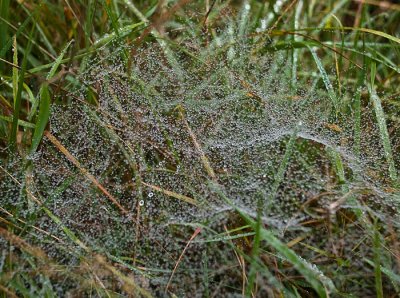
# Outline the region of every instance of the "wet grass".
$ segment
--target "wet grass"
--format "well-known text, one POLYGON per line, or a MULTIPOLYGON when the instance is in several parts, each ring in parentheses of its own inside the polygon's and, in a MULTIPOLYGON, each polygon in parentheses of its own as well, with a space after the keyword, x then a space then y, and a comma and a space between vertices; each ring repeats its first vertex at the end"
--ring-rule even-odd
POLYGON ((0 296, 5 297, 105 296, 181 297, 191 295, 202 297, 244 296, 249 297, 396 297, 400 295, 399 190, 400 144, 400 6, 393 1, 328 1, 321 3, 311 0, 277 1, 133 1, 129 0, 27 1, 0 0, 0 254, 0 296), (238 123, 257 123, 257 113, 263 117, 270 100, 277 107, 288 106, 288 119, 320 104, 326 98, 331 109, 321 110, 321 120, 314 120, 325 133, 314 137, 305 134, 299 121, 269 150, 260 149, 262 169, 250 161, 235 169, 221 166, 225 158, 210 150, 204 142, 208 127, 230 117, 237 117, 238 123), (177 82, 185 82, 188 69, 200 77, 182 102, 162 102, 156 98, 176 91, 173 85, 166 92, 157 85, 168 71, 155 72, 149 80, 133 70, 138 60, 144 62, 137 68, 148 69, 161 65, 172 72, 177 82), (206 94, 216 86, 203 86, 213 80, 218 81, 221 94, 237 87, 241 96, 236 107, 230 106, 205 120, 196 119, 192 112, 209 105, 218 106, 218 101, 206 94), (107 155, 120 154, 104 168, 92 164, 102 153, 84 151, 75 141, 83 130, 87 142, 102 152, 100 138, 112 144, 107 155), (254 206, 247 208, 237 203, 244 190, 230 190, 260 172, 260 187, 252 193, 254 206), (86 82, 80 75, 91 71, 95 61, 108 70, 113 58, 123 67, 96 84, 86 82), (163 204, 177 204, 181 213, 205 212, 208 217, 164 223, 169 211, 163 204), (265 57, 281 57, 272 59, 263 78, 253 78, 245 69, 253 61, 265 57), (80 114, 75 123, 67 123, 65 132, 55 131, 51 119, 70 121, 68 109, 77 107, 80 114), (126 90, 142 96, 140 108, 127 113, 123 94, 126 90), (140 140, 129 140, 126 132, 150 129, 156 129, 162 145, 145 133, 140 140), (270 96, 260 86, 278 86, 281 77, 286 78, 287 93, 270 96), (145 208, 146 201, 154 196, 166 199, 152 215, 145 208), (104 85, 116 111, 102 107, 99 83, 104 85), (147 45, 161 50, 157 60, 143 59, 147 45), (292 213, 290 220, 274 225, 271 210, 276 213, 292 213), (228 212, 206 212, 215 201, 223 202, 228 212), (165 228, 168 238, 152 239, 150 231, 165 228), (140 121, 147 113, 152 115, 155 127, 140 121), (274 202, 291 198, 289 211, 274 202), (184 140, 177 142, 170 127, 177 127, 184 140), (184 158, 188 147, 190 159, 199 164, 191 167, 184 158), (50 183, 54 176, 66 177, 57 186, 50 183), (197 104, 192 94, 204 94, 204 102, 197 104), (322 179, 305 184, 305 175, 322 179), (79 204, 67 204, 78 192, 79 204), (98 239, 90 237, 92 230, 100 230, 98 239), (83 129, 79 124, 81 119, 89 119, 83 129), (91 136, 93 123, 99 131, 91 136), (132 119, 138 120, 135 128, 130 125, 132 119), (178 183, 168 184, 172 176, 178 183), (122 88, 114 91, 115 83, 122 88))

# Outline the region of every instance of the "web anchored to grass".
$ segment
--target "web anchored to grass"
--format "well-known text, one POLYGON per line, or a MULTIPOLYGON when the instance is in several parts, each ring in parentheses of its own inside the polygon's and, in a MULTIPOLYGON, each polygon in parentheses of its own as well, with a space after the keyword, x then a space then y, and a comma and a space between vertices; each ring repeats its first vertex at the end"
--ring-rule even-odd
MULTIPOLYGON (((283 269, 288 274, 296 268, 321 296, 335 288, 324 272, 304 259, 312 260, 312 255, 326 249, 328 234, 301 240, 300 244, 314 248, 300 257, 284 244, 286 238, 309 231, 308 222, 316 224, 326 216, 333 217, 338 208, 351 208, 361 224, 365 224, 370 204, 379 204, 380 208, 372 212, 382 217, 397 204, 387 189, 393 176, 390 161, 378 152, 386 152, 381 143, 382 125, 371 110, 362 111, 363 125, 358 133, 369 141, 361 140, 361 155, 354 151, 353 111, 350 103, 335 94, 327 72, 314 51, 312 53, 328 91, 309 87, 299 80, 294 90, 290 78, 283 70, 288 69, 285 55, 252 55, 253 49, 234 43, 231 49, 216 50, 213 54, 189 51, 183 48, 173 53, 180 66, 172 66, 165 60, 163 49, 154 44, 146 44, 129 57, 130 48, 112 45, 101 48, 91 66, 80 78, 84 87, 71 94, 72 104, 52 106, 51 132, 45 132, 46 137, 40 151, 33 157, 33 178, 36 190, 50 195, 45 202, 67 227, 77 232, 82 241, 104 253, 131 260, 136 267, 154 276, 149 280, 153 288, 163 285, 173 292, 187 291, 190 283, 182 287, 173 281, 191 277, 196 288, 204 286, 203 266, 206 253, 208 272, 223 283, 232 283, 238 277, 228 269, 232 253, 238 250, 243 254, 250 237, 239 234, 253 228, 259 233, 260 241, 273 247, 278 261, 294 266, 283 269), (249 227, 238 234, 237 241, 209 241, 224 232, 222 226, 234 231, 248 221, 249 227), (194 242, 184 247, 190 233, 184 232, 188 224, 206 226, 194 242), (258 229, 250 218, 259 218, 258 229), (242 217, 242 225, 233 218, 242 217), (173 268, 176 276, 170 279, 173 268)), ((280 281, 265 273, 270 284, 284 289, 280 281)), ((43 224, 57 234, 57 225, 51 224, 43 217, 43 224)), ((261 259, 251 265, 264 268, 261 259)))
MULTIPOLYGON (((0 274, 0 291, 46 296, 52 294, 112 296, 118 294, 139 296, 254 297, 328 297, 351 293, 382 297, 386 293, 399 293, 398 254, 399 163, 398 110, 388 111, 389 99, 376 88, 377 62, 398 75, 398 66, 381 55, 366 55, 354 41, 344 41, 346 32, 370 34, 398 44, 398 38, 373 29, 345 27, 334 14, 347 2, 337 1, 330 16, 340 27, 327 26, 328 18, 321 20, 322 34, 339 33, 343 41, 322 42, 307 35, 320 28, 300 28, 304 1, 275 1, 272 13, 254 23, 254 33, 249 33, 251 5, 245 2, 238 12, 238 18, 225 27, 211 28, 208 21, 227 8, 221 3, 206 1, 206 17, 201 23, 202 36, 190 29, 179 38, 165 38, 164 23, 190 1, 178 1, 154 23, 130 1, 124 0, 124 4, 141 22, 122 25, 110 1, 104 1, 104 12, 110 19, 111 32, 93 42, 87 37, 88 49, 77 56, 85 59, 76 72, 68 71, 66 87, 59 97, 54 96, 58 69, 72 59, 66 57, 74 42, 67 42, 54 62, 28 70, 25 56, 21 71, 15 70, 9 79, 13 87, 11 113, 0 117, 1 121, 10 123, 11 133, 7 136, 12 150, 7 163, 0 163, 1 221, 7 228, 0 227, 1 245, 18 248, 22 274, 14 273, 13 254, 4 250, 0 265, 9 274, 0 274), (35 97, 24 81, 24 75, 31 75, 46 68, 50 70, 35 97), (279 29, 291 9, 294 13, 293 30, 279 29), (142 31, 133 43, 119 43, 139 27, 142 31), (347 71, 357 73, 357 77, 344 80, 343 66, 347 63, 347 71), (21 104, 25 95, 30 97, 29 110, 25 115, 21 104), (364 59, 363 63, 343 50, 348 50, 364 59), (275 36, 288 36, 275 43, 275 36), (25 136, 18 139, 23 129, 25 136)), ((386 43, 374 44, 363 41, 363 47, 387 47, 386 43)), ((18 66, 18 56, 15 52, 12 63, 18 66)), ((14 38, 14 49, 19 48, 14 38)))

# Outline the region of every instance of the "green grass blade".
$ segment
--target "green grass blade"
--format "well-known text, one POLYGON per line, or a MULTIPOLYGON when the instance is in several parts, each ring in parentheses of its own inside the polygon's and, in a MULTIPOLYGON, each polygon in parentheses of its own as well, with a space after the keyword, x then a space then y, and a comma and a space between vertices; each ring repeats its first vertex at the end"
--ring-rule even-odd
POLYGON ((254 237, 252 250, 251 254, 250 273, 249 271, 248 284, 246 290, 246 294, 249 298, 251 295, 253 290, 257 272, 259 268, 258 264, 260 245, 261 241, 260 232, 262 223, 261 219, 262 211, 262 202, 263 198, 258 199, 258 208, 256 224, 254 228, 254 237))
POLYGON ((378 230, 377 224, 375 221, 374 230, 373 246, 374 248, 374 271, 375 277, 376 297, 379 298, 384 298, 382 282, 381 261, 381 253, 382 251, 380 234, 378 230))
POLYGON ((18 126, 18 122, 20 113, 21 105, 21 97, 24 81, 24 77, 26 69, 27 63, 27 58, 30 52, 32 47, 32 43, 33 35, 35 27, 33 24, 32 27, 30 34, 28 43, 27 48, 24 54, 22 64, 21 70, 19 76, 17 95, 16 100, 14 105, 13 118, 12 128, 10 136, 10 141, 11 151, 15 150, 16 140, 17 140, 18 126))
MULTIPOLYGON (((0 45, 4 45, 7 43, 6 41, 8 33, 8 25, 6 22, 9 18, 9 12, 10 0, 0 0, 0 16, 2 20, 0 22, 0 45)), ((1 51, 0 56, 0 58, 4 58, 5 54, 5 52, 1 51)), ((0 62, 1 68, 3 68, 4 63, 0 62)))
POLYGON ((297 134, 299 129, 299 125, 297 125, 294 129, 294 130, 288 142, 287 143, 285 151, 278 169, 275 175, 273 184, 270 192, 268 205, 267 207, 271 206, 275 197, 280 184, 283 181, 286 170, 289 164, 290 158, 292 154, 297 137, 297 134))
POLYGON ((18 67, 17 69, 18 63, 18 50, 16 37, 14 35, 13 50, 13 62, 14 66, 12 70, 12 79, 13 95, 14 107, 16 102, 17 97, 18 83, 18 67))
POLYGON ((34 153, 36 150, 42 138, 43 134, 44 131, 49 119, 50 115, 50 104, 51 102, 50 97, 50 93, 47 85, 42 85, 40 92, 40 105, 38 117, 36 122, 36 126, 32 139, 32 144, 30 150, 30 154, 34 153))
MULTIPOLYGON (((393 272, 393 270, 388 268, 381 265, 380 266, 380 271, 386 275, 394 284, 399 285, 400 285, 400 275, 396 274, 398 273, 393 272)), ((364 259, 368 264, 375 268, 375 263, 372 261, 368 259, 364 259)))
MULTIPOLYGON (((36 126, 38 130, 36 130, 33 138, 38 137, 41 139, 44 129, 47 123, 48 119, 50 115, 50 97, 48 87, 43 85, 40 89, 39 93, 41 101, 40 102, 40 106, 38 122, 36 126), (40 135, 36 135, 36 133, 40 133, 40 135), (45 96, 45 99, 42 97, 45 96)), ((73 42, 71 39, 63 49, 60 54, 52 64, 52 66, 46 77, 46 80, 49 80, 54 77, 58 68, 62 62, 65 54, 70 46, 73 42)), ((39 101, 35 100, 28 116, 28 120, 31 120, 35 114, 37 109, 39 105, 39 101)), ((36 144, 37 140, 32 139, 32 143, 31 152, 32 153, 36 150, 38 143, 36 144), (32 145, 35 143, 35 146, 32 145)))
POLYGON ((105 1, 103 0, 103 2, 102 4, 111 22, 111 24, 116 35, 119 36, 120 36, 118 23, 118 20, 114 10, 112 6, 112 0, 110 1, 105 1))
POLYGON ((339 105, 338 99, 334 90, 331 82, 328 75, 325 70, 321 61, 318 56, 316 52, 313 48, 308 46, 309 49, 313 57, 316 64, 321 75, 327 91, 330 98, 337 112, 339 105))
POLYGON ((75 40, 72 40, 67 43, 67 44, 63 49, 60 54, 54 62, 48 74, 47 75, 46 79, 48 80, 52 78, 55 74, 60 64, 62 63, 63 59, 64 56, 69 47, 74 41, 75 40))
MULTIPOLYGON (((19 119, 18 121, 18 125, 21 126, 29 128, 35 128, 35 124, 19 119)), ((13 118, 12 117, 0 115, 0 119, 4 120, 5 121, 13 123, 11 122, 13 122, 13 118)))
POLYGON ((381 31, 372 29, 365 28, 345 27, 332 27, 328 28, 318 27, 312 27, 308 28, 301 28, 296 31, 313 31, 317 30, 326 31, 326 30, 333 31, 339 30, 340 31, 344 30, 347 31, 363 32, 368 33, 385 38, 394 42, 400 44, 400 38, 391 35, 381 31))
MULTIPOLYGON (((381 141, 383 146, 385 157, 389 167, 388 172, 389 170, 389 176, 393 183, 396 184, 398 179, 396 165, 395 167, 395 162, 393 156, 391 143, 387 127, 385 114, 382 107, 381 100, 377 94, 372 84, 368 86, 371 101, 372 101, 375 113, 380 134, 381 141)), ((372 81, 373 83, 373 78, 372 81)))

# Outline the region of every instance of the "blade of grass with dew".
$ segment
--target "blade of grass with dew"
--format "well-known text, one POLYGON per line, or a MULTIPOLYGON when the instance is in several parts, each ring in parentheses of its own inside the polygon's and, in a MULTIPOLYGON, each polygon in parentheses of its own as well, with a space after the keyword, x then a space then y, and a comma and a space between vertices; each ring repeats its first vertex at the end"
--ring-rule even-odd
MULTIPOLYGON (((366 60, 364 55, 363 57, 363 67, 361 72, 358 72, 358 78, 356 88, 356 93, 354 99, 354 151, 357 158, 361 157, 360 156, 361 150, 361 98, 362 86, 364 86, 365 82, 365 64, 366 60)), ((363 46, 365 42, 363 38, 363 46)))
POLYGON ((327 91, 330 98, 335 108, 337 113, 339 108, 339 104, 338 99, 332 85, 328 76, 324 68, 322 63, 313 47, 308 47, 311 53, 319 71, 321 75, 327 91))
MULTIPOLYGON (((343 51, 345 37, 344 36, 344 30, 340 31, 341 43, 341 51, 339 56, 339 60, 337 57, 337 52, 335 51, 334 54, 336 70, 337 80, 339 96, 341 96, 342 90, 340 76, 340 70, 343 69, 342 63, 343 59, 343 55, 342 51, 343 51)), ((343 28, 342 22, 339 19, 335 14, 332 14, 332 16, 336 21, 338 23, 340 28, 343 28)), ((334 51, 335 49, 336 51, 336 46, 334 46, 334 51)))
POLYGON ((238 30, 238 34, 239 38, 243 38, 246 28, 248 27, 249 15, 251 7, 251 6, 247 0, 243 2, 239 19, 238 30))
POLYGON ((46 77, 46 80, 53 78, 58 68, 62 62, 64 56, 70 46, 74 41, 72 38, 63 49, 60 54, 55 61, 54 61, 50 70, 46 77))
POLYGON ((327 28, 317 27, 311 27, 307 28, 301 28, 296 31, 312 31, 316 30, 325 31, 334 31, 339 30, 339 31, 343 30, 348 31, 353 31, 358 32, 356 31, 368 33, 378 36, 379 36, 392 41, 398 44, 400 44, 400 38, 398 38, 394 36, 378 30, 376 30, 365 28, 345 27, 339 28, 341 27, 331 27, 327 28))
POLYGON ((59 225, 65 234, 71 241, 75 243, 79 246, 85 250, 88 250, 87 246, 67 227, 62 223, 62 221, 47 208, 43 206, 42 207, 43 211, 58 225, 59 225))
POLYGON ((217 242, 221 242, 229 240, 233 240, 256 235, 255 232, 248 232, 246 233, 236 234, 232 236, 228 236, 224 235, 225 236, 219 236, 214 238, 202 240, 194 240, 193 243, 202 243, 217 242))
MULTIPOLYGON (((334 92, 332 84, 323 66, 314 49, 310 47, 308 47, 311 52, 315 62, 316 62, 318 68, 323 79, 324 84, 329 96, 335 107, 336 111, 336 117, 338 112, 339 106, 339 102, 335 92, 334 92)), ((348 193, 348 185, 346 184, 346 180, 344 172, 344 168, 342 159, 340 155, 336 150, 332 148, 330 152, 333 158, 333 163, 334 163, 339 180, 339 182, 343 184, 343 191, 348 193)), ((355 206, 358 204, 354 197, 348 201, 355 206)), ((358 217, 362 215, 362 212, 358 209, 354 209, 358 217)))
POLYGON ((398 182, 397 170, 395 164, 393 156, 391 143, 387 127, 385 114, 383 110, 380 97, 378 96, 374 87, 374 83, 376 72, 376 64, 372 61, 371 68, 371 81, 368 85, 370 96, 371 101, 372 101, 376 117, 379 130, 380 136, 384 151, 385 157, 389 167, 388 172, 389 170, 389 176, 393 184, 397 184, 398 182))

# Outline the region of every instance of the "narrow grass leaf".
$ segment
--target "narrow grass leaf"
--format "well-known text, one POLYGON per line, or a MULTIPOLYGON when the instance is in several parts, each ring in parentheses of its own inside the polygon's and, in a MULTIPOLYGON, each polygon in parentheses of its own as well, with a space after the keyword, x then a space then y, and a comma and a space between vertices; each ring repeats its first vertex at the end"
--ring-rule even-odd
POLYGON ((30 32, 28 44, 25 52, 24 53, 21 69, 18 79, 18 87, 17 94, 14 106, 13 116, 12 131, 11 129, 10 140, 11 150, 13 151, 15 148, 17 138, 18 128, 18 122, 20 113, 21 105, 21 97, 24 81, 24 77, 26 69, 27 63, 27 59, 32 47, 32 43, 33 35, 35 27, 33 24, 30 32))
POLYGON ((384 297, 383 290, 382 279, 381 264, 380 264, 382 248, 381 245, 381 241, 380 234, 378 230, 377 223, 375 223, 374 228, 374 237, 373 241, 374 253, 374 269, 375 279, 376 295, 378 298, 382 298, 384 297))
MULTIPOLYGON (((18 121, 18 125, 21 126, 29 128, 34 128, 36 127, 35 124, 19 119, 18 121)), ((13 122, 13 118, 12 117, 0 115, 0 119, 4 120, 5 121, 13 123, 11 122, 13 122)))
POLYGON ((198 204, 197 200, 194 199, 184 195, 176 193, 172 191, 164 189, 163 188, 142 182, 142 184, 154 190, 165 194, 166 195, 177 199, 188 203, 197 206, 198 204))
POLYGON ((316 52, 312 47, 308 46, 309 49, 313 57, 316 64, 321 75, 327 91, 329 96, 335 107, 336 111, 338 110, 339 106, 338 99, 336 95, 331 82, 328 75, 325 70, 321 61, 318 56, 316 52))
POLYGON ((55 74, 60 64, 62 63, 63 59, 64 56, 69 47, 74 41, 75 40, 72 40, 67 43, 67 44, 63 49, 60 54, 54 62, 48 74, 47 75, 46 79, 48 80, 52 78, 55 74))
POLYGON ((13 93, 14 107, 15 105, 17 96, 18 84, 18 67, 17 69, 18 63, 18 50, 16 37, 14 35, 13 50, 13 62, 14 66, 12 70, 12 81, 13 93))
POLYGON ((380 97, 376 93, 375 88, 371 85, 369 85, 370 98, 373 104, 381 139, 384 151, 385 157, 389 167, 388 172, 389 170, 389 177, 395 185, 397 182, 397 171, 394 160, 393 156, 391 143, 387 127, 386 121, 385 114, 383 110, 380 97))
POLYGON ((50 93, 47 85, 42 85, 40 92, 40 104, 38 118, 37 118, 35 130, 32 138, 32 142, 30 150, 30 154, 31 154, 35 152, 43 136, 43 133, 45 129, 49 119, 50 115, 50 104, 51 102, 50 97, 50 93))

